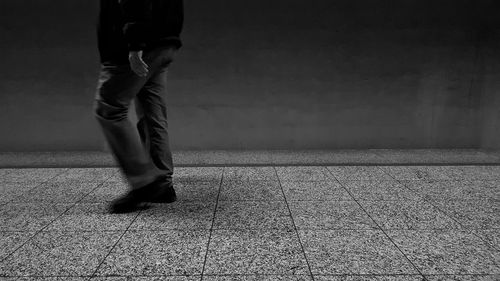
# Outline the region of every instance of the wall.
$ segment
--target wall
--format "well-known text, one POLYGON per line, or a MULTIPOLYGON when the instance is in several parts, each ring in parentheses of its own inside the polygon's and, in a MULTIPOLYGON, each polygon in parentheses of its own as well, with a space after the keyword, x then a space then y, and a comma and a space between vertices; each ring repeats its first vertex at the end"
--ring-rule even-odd
MULTIPOLYGON (((287 0, 185 0, 186 19, 183 37, 185 45, 170 70, 168 101, 173 149, 314 149, 362 148, 500 148, 500 120, 498 18, 491 5, 494 1, 478 0, 313 0, 309 1, 287 0)), ((2 0, 0 6, 0 53, 2 57, 0 68, 0 151, 99 150, 105 148, 102 134, 93 116, 92 107, 98 68, 95 34, 98 1, 70 0, 2 0)))

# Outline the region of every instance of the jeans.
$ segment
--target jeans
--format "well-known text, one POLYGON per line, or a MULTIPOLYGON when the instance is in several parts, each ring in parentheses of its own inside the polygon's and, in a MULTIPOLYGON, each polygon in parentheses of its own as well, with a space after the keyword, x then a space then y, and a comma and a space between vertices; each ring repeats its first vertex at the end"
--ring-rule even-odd
POLYGON ((115 159, 133 189, 139 188, 150 183, 160 176, 171 182, 173 173, 173 164, 168 132, 167 111, 164 99, 166 90, 167 72, 168 67, 172 61, 176 49, 168 48, 158 48, 144 53, 143 58, 150 68, 147 77, 137 76, 131 69, 129 64, 120 65, 109 63, 102 64, 94 105, 94 112, 115 159), (135 100, 138 122, 135 128, 128 117, 128 111, 133 100, 135 100))

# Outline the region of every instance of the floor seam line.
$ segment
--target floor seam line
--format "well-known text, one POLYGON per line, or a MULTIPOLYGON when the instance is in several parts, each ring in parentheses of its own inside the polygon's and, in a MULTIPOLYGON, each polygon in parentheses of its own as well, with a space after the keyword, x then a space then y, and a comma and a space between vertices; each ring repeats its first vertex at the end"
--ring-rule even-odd
POLYGON ((220 183, 219 181, 219 186, 217 194, 216 203, 214 209, 213 217, 212 220, 212 224, 209 231, 209 236, 208 238, 206 251, 204 260, 200 277, 200 281, 202 281, 204 276, 206 264, 208 257, 209 249, 213 231, 215 223, 217 210, 219 201, 220 193, 221 193, 222 185, 224 178, 225 171, 225 167, 222 168, 220 183))
POLYGON ((301 241, 299 233, 293 217, 293 213, 292 213, 286 197, 286 195, 282 186, 280 177, 279 176, 276 167, 273 167, 274 170, 282 193, 283 195, 284 201, 289 213, 298 241, 300 246, 307 265, 308 266, 309 274, 310 278, 311 277, 312 281, 315 281, 315 278, 313 272, 303 245, 302 241, 301 241))
POLYGON ((332 171, 327 168, 326 168, 328 171, 334 178, 345 190, 353 199, 371 220, 378 226, 380 231, 381 231, 406 259, 423 278, 424 280, 428 280, 425 276, 419 269, 396 244, 385 231, 369 213, 363 207, 353 195, 337 178, 332 172, 332 171))

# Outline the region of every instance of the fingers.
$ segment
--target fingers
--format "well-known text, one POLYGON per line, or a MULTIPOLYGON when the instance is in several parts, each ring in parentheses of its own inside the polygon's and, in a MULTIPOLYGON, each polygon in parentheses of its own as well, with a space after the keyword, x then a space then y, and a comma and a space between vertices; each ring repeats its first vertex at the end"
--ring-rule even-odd
POLYGON ((149 69, 148 65, 146 64, 142 58, 143 51, 139 51, 137 52, 130 52, 129 55, 129 60, 132 71, 137 75, 143 77, 148 75, 149 69))
POLYGON ((135 74, 139 76, 144 77, 148 75, 149 69, 148 65, 141 59, 139 59, 131 61, 131 67, 135 74))

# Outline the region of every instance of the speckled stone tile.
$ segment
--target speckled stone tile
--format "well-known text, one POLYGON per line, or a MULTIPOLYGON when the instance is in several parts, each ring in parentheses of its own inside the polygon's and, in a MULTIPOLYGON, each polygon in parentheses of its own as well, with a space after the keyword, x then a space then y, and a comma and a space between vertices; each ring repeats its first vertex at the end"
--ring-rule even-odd
POLYGON ((0 263, 0 275, 7 276, 90 276, 109 251, 114 243, 119 239, 121 233, 111 232, 100 232, 96 233, 88 232, 40 232, 32 239, 21 248, 8 257, 3 263, 0 263))
POLYGON ((414 267, 410 264, 404 256, 391 242, 382 231, 376 230, 299 230, 300 237, 313 274, 318 275, 341 274, 418 274, 414 267))
POLYGON ((6 277, 4 278, 0 277, 0 281, 88 281, 90 277, 73 277, 66 276, 62 277, 6 277))
POLYGON ((278 179, 275 169, 272 167, 226 167, 224 170, 224 180, 256 180, 277 181, 278 179))
POLYGON ((86 203, 84 204, 77 204, 75 205, 52 223, 46 230, 48 231, 53 230, 76 231, 80 230, 83 231, 112 231, 125 230, 137 215, 137 213, 117 214, 110 214, 108 208, 108 204, 98 203, 86 203))
POLYGON ((85 182, 69 180, 62 182, 49 182, 42 184, 19 197, 14 198, 12 202, 35 203, 73 203, 80 200, 100 185, 98 182, 85 182))
POLYGON ((211 181, 220 182, 223 172, 224 168, 220 167, 181 167, 177 168, 174 168, 174 173, 173 178, 174 182, 183 182, 204 181, 211 181))
POLYGON ((0 207, 0 231, 36 231, 41 229, 49 224, 71 207, 71 204, 27 204, 9 203, 0 207))
POLYGON ((500 228, 500 201, 482 200, 433 200, 431 202, 444 212, 453 217, 461 224, 467 228, 474 229, 495 229, 500 228))
POLYGON ((275 167, 280 180, 283 181, 327 181, 332 179, 332 178, 328 171, 325 167, 305 166, 299 166, 295 167, 275 167))
POLYGON ((0 203, 5 203, 10 201, 27 193, 34 188, 41 184, 37 182, 0 182, 0 203))
POLYGON ((362 181, 347 181, 343 182, 343 184, 356 200, 382 201, 403 200, 418 200, 421 198, 403 185, 395 181, 364 180, 362 181))
POLYGON ((201 279, 201 275, 195 275, 191 276, 157 276, 139 277, 135 276, 121 277, 94 277, 89 281, 200 281, 201 279))
POLYGON ((378 227, 355 201, 291 201, 289 204, 297 229, 373 229, 378 227))
POLYGON ((236 229, 243 228, 248 229, 271 228, 292 229, 293 225, 289 211, 284 201, 219 201, 217 208, 214 226, 215 229, 236 229))
POLYGON ((460 224, 459 224, 447 215, 432 205, 422 200, 420 201, 360 201, 360 203, 371 218, 375 220, 382 229, 454 229, 461 228, 460 224))
POLYGON ((224 179, 222 183, 219 199, 221 201, 245 201, 249 200, 266 201, 285 201, 279 182, 275 181, 265 181, 255 180, 251 181, 247 180, 241 181, 227 181, 224 179))
POLYGON ((112 201, 117 198, 126 193, 130 190, 130 186, 128 184, 120 182, 109 181, 100 185, 81 200, 80 203, 97 203, 108 202, 112 201))
POLYGON ((313 279, 308 275, 238 275, 220 276, 216 276, 204 275, 203 281, 312 281, 313 279))
POLYGON ((308 274, 307 264, 298 239, 296 233, 292 230, 277 229, 273 230, 265 229, 257 230, 214 230, 212 234, 204 273, 211 275, 234 274, 282 274, 287 275, 304 274, 308 274))
POLYGON ((15 168, 13 169, 0 169, 0 182, 42 182, 50 180, 58 175, 62 174, 68 170, 67 168, 15 168))
POLYGON ((449 200, 488 200, 490 199, 495 200, 500 199, 500 186, 495 185, 495 182, 487 181, 468 181, 464 180, 456 181, 444 181, 426 180, 420 181, 410 180, 400 181, 400 182, 410 189, 422 196, 430 199, 449 200))
POLYGON ((296 201, 308 200, 321 201, 339 201, 354 200, 340 183, 333 181, 311 181, 307 182, 289 181, 282 181, 281 184, 285 195, 287 200, 296 201))
POLYGON ((23 244, 35 234, 35 232, 8 232, 0 231, 0 261, 1 261, 23 244))
POLYGON ((176 202, 168 204, 154 204, 154 207, 146 210, 141 211, 137 218, 130 227, 131 230, 155 230, 178 229, 210 229, 212 222, 216 203, 215 201, 207 202, 176 202))
POLYGON ((377 276, 371 275, 360 275, 356 276, 352 275, 334 276, 319 275, 315 275, 315 281, 425 281, 422 275, 375 275, 377 276))
POLYGON ((499 265, 500 259, 499 252, 492 248, 479 238, 472 234, 464 230, 389 230, 385 231, 411 261, 416 265, 423 274, 500 274, 500 269, 499 265))
POLYGON ((500 228, 496 228, 498 229, 480 229, 472 230, 472 233, 481 238, 488 243, 488 244, 497 249, 500 250, 500 228))
POLYGON ((451 178, 458 179, 481 180, 500 180, 500 166, 475 166, 468 165, 464 166, 457 166, 450 169, 449 173, 451 178))
POLYGON ((209 230, 169 230, 167 231, 128 231, 119 242, 98 270, 96 276, 146 276, 179 275, 186 275, 201 274, 209 236, 209 230))
POLYGON ((212 181, 204 182, 198 181, 200 182, 178 182, 174 183, 174 187, 176 191, 177 201, 181 202, 188 201, 202 201, 207 202, 216 201, 219 192, 220 186, 220 182, 212 181))
POLYGON ((117 173, 115 168, 72 168, 67 171, 51 180, 51 181, 56 182, 76 181, 85 182, 97 182, 101 183, 105 181, 113 175, 117 173))
POLYGON ((496 281, 500 280, 500 275, 426 275, 426 279, 429 281, 496 281))
POLYGON ((120 168, 116 167, 114 168, 107 168, 107 171, 109 176, 106 180, 106 182, 118 182, 127 183, 127 180, 120 168))
POLYGON ((355 180, 393 180, 393 178, 387 174, 384 170, 381 169, 377 166, 331 166, 327 168, 331 173, 334 177, 340 181, 355 180))
POLYGON ((490 153, 476 149, 378 149, 373 151, 384 158, 389 160, 394 163, 422 163, 420 164, 429 163, 498 163, 498 158, 492 153, 490 153))
POLYGON ((454 178, 441 166, 380 166, 380 168, 386 171, 390 175, 396 179, 401 180, 453 180, 454 178))

